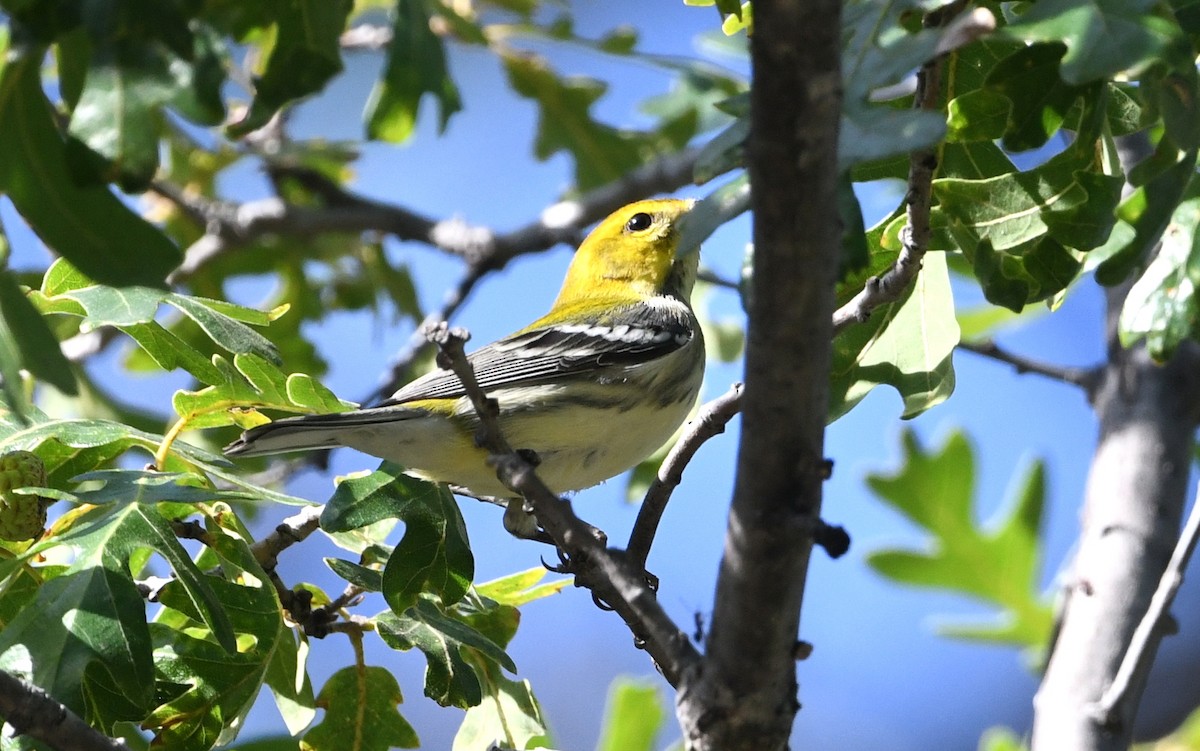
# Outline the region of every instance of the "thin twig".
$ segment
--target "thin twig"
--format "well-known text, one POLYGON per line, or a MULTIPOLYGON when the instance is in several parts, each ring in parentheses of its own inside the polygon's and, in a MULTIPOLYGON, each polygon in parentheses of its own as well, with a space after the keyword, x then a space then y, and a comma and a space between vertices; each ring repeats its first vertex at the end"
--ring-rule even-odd
POLYGON ((958 344, 959 348, 1012 366, 1018 374, 1032 373, 1073 385, 1081 387, 1090 392, 1095 385, 1098 373, 1093 369, 1060 366, 1028 358, 1009 351, 999 346, 991 338, 977 341, 963 341, 958 344))
POLYGON ((669 683, 677 687, 682 676, 702 659, 686 636, 661 608, 641 571, 629 565, 626 560, 604 546, 589 526, 575 515, 569 501, 560 498, 544 484, 529 461, 507 443, 500 430, 497 405, 480 388, 463 349, 467 336, 465 331, 442 324, 428 333, 442 352, 441 364, 457 374, 482 423, 478 441, 490 452, 489 461, 496 467, 498 479, 530 503, 541 527, 552 537, 579 584, 591 590, 596 598, 618 613, 655 661, 669 683))
POLYGON ((42 742, 56 751, 128 751, 128 747, 121 741, 106 736, 90 726, 81 718, 42 689, 32 685, 8 672, 0 671, 0 718, 12 727, 16 734, 25 735, 42 742))
MULTIPOLYGON (((834 312, 833 323, 835 336, 854 323, 865 321, 876 308, 900 299, 912 284, 920 270, 923 257, 928 247, 931 233, 930 219, 933 177, 937 167, 937 152, 931 148, 914 151, 910 157, 906 203, 907 225, 901 231, 902 248, 899 257, 885 273, 868 279, 862 291, 834 312)), ((937 109, 942 63, 946 54, 994 30, 997 22, 990 10, 980 8, 962 15, 966 0, 956 0, 924 17, 925 27, 944 27, 933 58, 922 65, 917 74, 913 108, 929 111, 937 109)))
MULTIPOLYGON (((1145 613, 1132 635, 1129 647, 1109 687, 1091 709, 1093 715, 1103 727, 1110 727, 1133 715, 1133 709, 1127 705, 1135 694, 1130 691, 1131 686, 1144 681, 1153 663, 1155 651, 1150 645, 1161 637, 1161 629, 1166 621, 1169 609, 1184 579, 1184 573, 1200 539, 1200 502, 1194 501, 1187 521, 1145 613)), ((1196 495, 1200 499, 1200 487, 1196 495)))
POLYGON ((411 370, 415 362, 424 356, 432 345, 424 332, 441 323, 448 322, 465 302, 471 292, 487 272, 481 265, 469 264, 457 283, 452 287, 448 288, 438 309, 427 314, 421 325, 413 333, 406 344, 391 360, 386 377, 382 379, 379 386, 363 403, 373 403, 388 396, 404 383, 412 378, 411 370))
POLYGON ((661 464, 655 478, 646 493, 630 536, 626 551, 630 562, 644 569, 659 523, 672 494, 681 481, 683 472, 701 446, 709 439, 724 432, 726 424, 740 411, 743 385, 736 382, 727 392, 703 405, 695 418, 687 423, 681 436, 661 464))
POLYGON ((709 269, 700 269, 697 274, 697 280, 706 282, 715 286, 736 291, 740 291, 741 287, 738 282, 722 277, 709 269))
POLYGON ((323 506, 305 506, 296 514, 283 520, 274 531, 253 544, 251 548, 255 558, 266 571, 271 572, 278 566, 278 554, 292 545, 302 541, 319 528, 319 521, 323 506))
MULTIPOLYGON (((907 222, 900 235, 902 246, 899 257, 883 275, 870 277, 857 295, 833 313, 833 331, 835 336, 853 324, 867 320, 873 311, 880 306, 899 300, 913 283, 919 273, 924 255, 928 247, 931 233, 930 218, 933 176, 937 166, 937 154, 933 148, 914 151, 910 157, 906 203, 907 222)), ((936 109, 940 86, 940 76, 943 57, 939 55, 921 66, 918 72, 913 108, 929 111, 936 109)), ((936 23, 931 18, 926 23, 936 23)))

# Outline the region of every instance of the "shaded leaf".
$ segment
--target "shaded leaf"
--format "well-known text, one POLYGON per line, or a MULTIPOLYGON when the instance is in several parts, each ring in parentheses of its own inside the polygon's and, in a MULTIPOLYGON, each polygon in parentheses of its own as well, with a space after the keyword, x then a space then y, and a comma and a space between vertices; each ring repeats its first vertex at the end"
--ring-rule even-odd
POLYGON ((1115 221, 1112 211, 1119 199, 1123 178, 1090 170, 1071 152, 1066 152, 1033 169, 976 180, 942 178, 934 180, 933 193, 938 203, 930 216, 934 231, 931 247, 939 249, 962 249, 972 263, 987 300, 1018 312, 1028 302, 1043 300, 1063 290, 1077 276, 1083 264, 1080 252, 1099 246, 1107 239, 1115 221))
POLYGON ((200 572, 167 523, 152 506, 131 503, 119 508, 101 507, 82 514, 67 531, 46 544, 68 544, 77 551, 75 560, 62 574, 46 583, 38 593, 36 606, 25 609, 0 635, 0 665, 21 672, 24 661, 32 658, 32 680, 77 712, 88 715, 106 729, 119 720, 141 720, 154 704, 154 665, 144 603, 130 575, 130 556, 148 547, 161 555, 172 567, 182 594, 223 645, 211 647, 227 659, 235 649, 232 625, 212 589, 213 581, 200 572), (123 701, 92 701, 87 698, 94 690, 123 697, 123 701))
MULTIPOLYGON (((62 392, 73 395, 79 393, 72 367, 63 354, 57 339, 37 309, 33 306, 6 269, 0 268, 0 336, 5 342, 5 347, 11 354, 5 366, 18 364, 26 369, 36 378, 51 384, 62 392)), ((4 372, 5 384, 17 384, 20 380, 14 372, 4 372)))
POLYGON ((1172 165, 1137 188, 1121 202, 1116 211, 1121 231, 1114 231, 1107 242, 1092 253, 1099 262, 1095 274, 1097 282, 1109 286, 1121 282, 1139 265, 1144 262, 1153 246, 1159 241, 1195 173, 1197 151, 1176 152, 1176 159, 1172 165))
POLYGON ((1157 60, 1171 45, 1182 40, 1182 32, 1170 14, 1155 13, 1156 0, 1040 0, 1001 33, 1025 41, 1065 42, 1067 49, 1062 61, 1062 76, 1067 83, 1076 85, 1113 77, 1122 72, 1143 69, 1157 60))
POLYGON ((442 39, 431 31, 429 9, 424 0, 397 0, 392 12, 392 38, 387 50, 387 60, 382 78, 376 83, 366 108, 367 134, 369 138, 401 143, 409 139, 414 129, 421 99, 427 93, 435 95, 438 105, 440 130, 444 130, 450 117, 462 108, 459 92, 449 73, 442 39))
POLYGON ((1059 130, 1077 97, 1084 91, 1084 87, 1068 85, 1059 76, 1060 61, 1067 49, 1062 43, 1033 44, 1016 52, 996 64, 987 77, 985 89, 978 90, 978 95, 990 92, 1002 96, 1008 101, 1007 122, 1003 132, 1003 146, 1013 152, 1041 147, 1059 130))
POLYGON ((1152 357, 1160 361, 1167 359, 1182 341, 1196 336, 1200 311, 1197 306, 1196 286, 1200 279, 1200 240, 1196 237, 1200 224, 1200 184, 1193 175, 1183 200, 1176 207, 1162 236, 1161 248, 1130 290, 1121 311, 1119 322, 1119 334, 1122 344, 1127 347, 1143 338, 1152 357))
POLYGON ((159 230, 136 214, 103 186, 79 186, 69 174, 63 141, 53 119, 52 110, 42 90, 39 72, 40 50, 28 50, 18 54, 10 54, 0 74, 0 130, 7 135, 0 142, 0 189, 10 197, 15 207, 45 243, 98 282, 117 285, 136 284, 158 286, 182 259, 182 252, 159 230))
POLYGON ((339 41, 353 4, 350 0, 279 0, 271 5, 272 17, 276 25, 274 44, 269 53, 262 75, 255 78, 255 93, 253 101, 242 120, 228 127, 229 134, 238 137, 265 125, 280 108, 293 101, 320 91, 331 78, 343 70, 339 41))

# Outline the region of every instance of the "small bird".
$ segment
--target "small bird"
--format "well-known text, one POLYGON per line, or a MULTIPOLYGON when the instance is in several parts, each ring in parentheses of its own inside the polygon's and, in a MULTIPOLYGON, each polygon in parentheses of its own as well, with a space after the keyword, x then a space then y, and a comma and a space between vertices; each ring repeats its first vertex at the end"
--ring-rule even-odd
MULTIPOLYGON (((692 200, 643 200, 621 208, 602 221, 581 244, 568 269, 560 292, 549 312, 526 327, 467 356, 483 391, 498 403, 500 428, 511 447, 536 453, 538 475, 550 489, 560 494, 593 486, 635 466, 666 442, 691 411, 701 387, 705 358, 701 329, 689 303, 698 265, 698 252, 676 258, 680 219, 693 206, 692 200)), ((510 499, 504 526, 517 537, 538 537, 537 522, 485 461, 488 453, 473 440, 480 422, 455 373, 438 368, 404 386, 379 405, 350 412, 285 418, 252 428, 224 450, 229 456, 250 456, 345 446, 401 464, 413 475, 464 487, 472 494, 510 499)))

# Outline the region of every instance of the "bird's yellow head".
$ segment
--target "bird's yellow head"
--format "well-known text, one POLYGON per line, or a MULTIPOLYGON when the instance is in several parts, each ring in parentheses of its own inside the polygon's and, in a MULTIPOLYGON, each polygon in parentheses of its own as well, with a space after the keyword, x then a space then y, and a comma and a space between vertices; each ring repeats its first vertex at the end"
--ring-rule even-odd
POLYGON ((591 297, 641 297, 673 292, 687 298, 690 294, 698 262, 698 253, 691 253, 676 262, 675 253, 679 239, 678 220, 695 205, 692 200, 661 199, 633 202, 609 215, 585 239, 574 256, 555 305, 559 306, 591 297))

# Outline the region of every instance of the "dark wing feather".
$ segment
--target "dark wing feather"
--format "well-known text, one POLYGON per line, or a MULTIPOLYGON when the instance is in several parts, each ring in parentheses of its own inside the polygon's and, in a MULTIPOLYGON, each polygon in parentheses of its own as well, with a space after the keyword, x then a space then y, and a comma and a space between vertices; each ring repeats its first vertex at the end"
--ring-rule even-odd
MULTIPOLYGON (((484 392, 521 385, 534 385, 552 380, 567 374, 577 374, 621 364, 653 360, 685 346, 694 335, 685 309, 680 306, 639 306, 616 312, 603 324, 556 324, 528 329, 483 347, 467 357, 484 392)), ((458 378, 452 371, 438 369, 402 387, 380 406, 390 406, 424 399, 461 397, 465 394, 458 378)))

